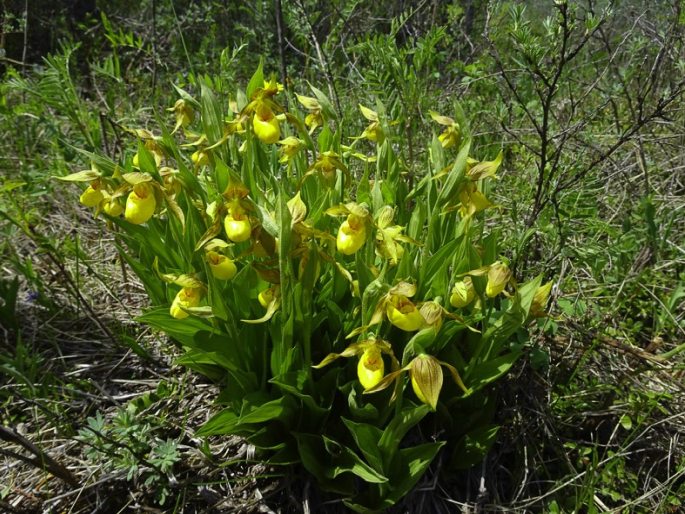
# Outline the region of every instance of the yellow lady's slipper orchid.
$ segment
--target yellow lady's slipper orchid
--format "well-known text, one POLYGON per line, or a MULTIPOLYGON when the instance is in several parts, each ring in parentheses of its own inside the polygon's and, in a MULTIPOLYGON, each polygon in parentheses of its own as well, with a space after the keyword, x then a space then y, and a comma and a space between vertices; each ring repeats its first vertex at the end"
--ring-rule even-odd
POLYGON ((159 170, 160 175, 163 177, 163 185, 165 192, 169 195, 174 196, 178 194, 183 188, 183 182, 177 177, 178 171, 168 167, 164 167, 159 170))
POLYGON ((243 212, 229 212, 225 218, 224 223, 224 227, 228 238, 232 241, 237 243, 247 241, 250 237, 252 229, 248 216, 243 212))
POLYGON ((437 403, 443 382, 443 376, 440 362, 434 357, 425 354, 421 354, 411 361, 409 372, 412 388, 416 396, 421 402, 430 406, 432 410, 436 409, 437 403))
POLYGON ((425 325, 425 320, 415 305, 405 296, 397 294, 391 294, 385 306, 386 315, 390 323, 404 331, 410 332, 417 331, 425 325))
POLYGON ((191 160, 196 168, 201 168, 199 167, 210 165, 210 154, 202 149, 197 149, 191 156, 191 160))
POLYGON ((451 126, 445 129, 438 137, 438 139, 443 147, 446 149, 457 146, 460 140, 460 134, 458 128, 459 127, 451 126))
POLYGON ((403 242, 421 246, 419 242, 403 234, 404 227, 397 225, 391 225, 394 215, 394 209, 387 205, 379 210, 377 218, 376 245, 378 254, 385 259, 389 260, 392 265, 397 265, 404 255, 404 247, 398 243, 403 242))
POLYGON ((500 261, 497 261, 490 266, 488 272, 488 279, 486 287, 486 295, 491 298, 495 297, 503 291, 511 278, 511 271, 506 264, 500 261))
POLYGON ((451 292, 450 303, 454 308, 463 308, 469 305, 473 300, 475 296, 475 291, 472 280, 470 276, 466 276, 464 279, 455 283, 451 292))
POLYGON ((175 127, 172 132, 172 134, 176 132, 180 127, 186 127, 191 124, 194 119, 194 112, 192 108, 189 103, 182 99, 178 99, 175 103, 173 107, 166 109, 170 111, 174 112, 176 119, 176 123, 175 127))
POLYGON ((142 182, 133 186, 133 190, 128 196, 125 211, 125 219, 134 224, 140 224, 144 223, 150 219, 154 213, 156 208, 156 201, 153 186, 146 182, 142 182))
POLYGON ((461 133, 459 125, 452 118, 438 114, 439 113, 430 110, 430 114, 433 120, 445 127, 444 131, 437 137, 443 148, 447 149, 458 146, 461 138, 461 133))
POLYGON ((113 198, 108 192, 103 192, 102 210, 108 215, 113 217, 117 217, 121 215, 124 211, 124 207, 118 200, 113 198))
POLYGON ((267 308, 273 301, 276 295, 276 288, 279 286, 272 286, 262 291, 258 295, 258 300, 261 306, 267 308))
POLYGON ((443 373, 441 367, 447 368, 456 384, 466 393, 467 389, 457 371, 453 366, 430 355, 424 354, 418 354, 409 364, 402 368, 389 374, 379 381, 377 385, 367 389, 364 393, 372 393, 380 391, 388 387, 390 384, 399 379, 403 372, 408 371, 410 376, 410 380, 414 393, 421 402, 430 406, 432 410, 436 409, 439 396, 443 383, 443 373))
POLYGON ((182 308, 188 308, 197 307, 199 304, 202 296, 202 292, 201 288, 187 287, 183 287, 177 294, 174 299, 170 308, 170 315, 176 319, 185 319, 190 315, 182 308))
POLYGON ((298 138, 293 136, 290 136, 278 142, 279 145, 281 145, 279 163, 286 164, 292 160, 299 152, 305 145, 305 142, 298 138))
POLYGON ((276 78, 272 76, 270 79, 264 81, 264 85, 258 93, 261 97, 270 97, 274 96, 280 92, 284 90, 283 84, 279 83, 276 78))
POLYGON ((224 255, 214 251, 208 251, 206 254, 206 258, 213 276, 219 280, 230 280, 237 274, 237 268, 233 260, 224 255))
POLYGON ((315 170, 320 172, 324 179, 324 180, 333 185, 336 177, 336 170, 340 170, 347 174, 349 173, 346 167, 340 159, 340 155, 332 151, 326 151, 320 153, 317 159, 308 172, 311 172, 315 170))
POLYGON ((381 354, 385 354, 390 357, 392 364, 392 369, 397 371, 399 364, 393 353, 392 347, 388 341, 372 337, 365 340, 352 344, 346 348, 340 353, 330 353, 318 364, 311 367, 318 369, 324 367, 340 357, 350 358, 351 357, 360 356, 357 368, 358 379, 365 390, 375 387, 383 380, 385 371, 385 365, 381 354))
POLYGON ((537 288, 530 309, 530 315, 534 317, 544 317, 547 315, 545 310, 550 293, 553 285, 553 281, 551 281, 537 288))
POLYGON ((336 240, 336 246, 339 251, 346 255, 351 255, 357 252, 364 244, 366 240, 366 231, 365 220, 356 215, 351 213, 339 228, 336 240))
POLYGON ((491 161, 478 161, 469 157, 467 160, 467 164, 466 175, 470 180, 475 181, 488 178, 497 178, 496 173, 503 160, 503 152, 500 151, 495 160, 491 161))
POLYGON ((462 216, 468 216, 479 212, 493 205, 478 189, 475 183, 471 182, 466 182, 461 188, 459 192, 459 196, 462 206, 460 210, 462 216))
POLYGON ((79 200, 81 204, 87 207, 97 207, 103 199, 103 194, 98 184, 94 183, 87 187, 85 191, 80 196, 79 200))
POLYGON ((255 135, 257 136, 259 140, 266 144, 272 144, 277 142, 280 138, 280 129, 278 120, 272 111, 267 108, 263 108, 256 111, 253 118, 253 127, 255 135))
POLYGON ((322 107, 318 100, 314 98, 295 94, 300 104, 308 110, 308 113, 305 118, 305 124, 309 129, 309 133, 312 134, 316 128, 323 125, 322 107))
POLYGON ((385 134, 379 122, 372 122, 362 133, 361 137, 368 139, 370 141, 382 144, 385 139, 385 134))
POLYGON ((370 123, 359 137, 353 138, 354 139, 366 139, 370 141, 382 144, 385 138, 385 134, 381 126, 378 113, 360 104, 359 107, 363 115, 370 123))
POLYGON ((357 368, 357 373, 359 381, 365 390, 369 389, 377 385, 383 378, 385 371, 385 365, 381 353, 381 349, 377 346, 371 346, 363 352, 359 360, 357 368))

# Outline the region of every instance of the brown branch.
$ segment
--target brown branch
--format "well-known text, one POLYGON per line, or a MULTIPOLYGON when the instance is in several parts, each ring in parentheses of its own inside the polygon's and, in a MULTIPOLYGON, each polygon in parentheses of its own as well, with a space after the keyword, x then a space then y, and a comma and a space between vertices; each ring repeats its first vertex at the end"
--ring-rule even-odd
POLYGON ((30 441, 21 435, 6 427, 0 425, 0 439, 17 444, 33 454, 37 458, 30 458, 9 450, 0 449, 0 453, 4 454, 30 464, 38 468, 43 469, 72 486, 77 487, 79 483, 70 471, 61 464, 53 459, 30 441))

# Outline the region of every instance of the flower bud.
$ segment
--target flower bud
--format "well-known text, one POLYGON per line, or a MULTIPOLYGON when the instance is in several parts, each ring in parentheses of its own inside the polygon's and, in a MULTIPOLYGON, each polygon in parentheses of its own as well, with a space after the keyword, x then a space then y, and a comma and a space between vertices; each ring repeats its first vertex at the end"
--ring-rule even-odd
POLYGON ((359 360, 357 368, 358 379, 365 390, 367 390, 377 385, 382 379, 384 375, 384 362, 382 358, 381 352, 378 347, 370 347, 365 350, 359 360))
POLYGON ((134 224, 140 224, 144 223, 150 219, 154 213, 156 208, 156 201, 153 188, 149 183, 139 183, 134 186, 132 191, 129 195, 127 199, 125 211, 125 219, 134 224))
POLYGON ((213 276, 219 280, 230 280, 237 274, 237 268, 234 262, 226 256, 213 251, 207 251, 206 258, 213 276))
POLYGON ((454 284, 450 298, 450 304, 456 308, 463 308, 469 305, 473 300, 475 296, 475 291, 471 277, 467 276, 464 279, 454 284))
POLYGON ((536 317, 542 317, 546 316, 545 310, 550 293, 552 288, 553 282, 551 281, 539 287, 536 291, 530 308, 530 312, 531 316, 536 317))

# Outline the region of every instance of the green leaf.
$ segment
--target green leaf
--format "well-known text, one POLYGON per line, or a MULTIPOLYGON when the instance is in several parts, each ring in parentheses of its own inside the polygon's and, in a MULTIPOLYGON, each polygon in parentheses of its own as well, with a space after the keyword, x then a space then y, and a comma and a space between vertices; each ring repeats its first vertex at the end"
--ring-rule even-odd
POLYGON ((384 499, 385 505, 389 506, 394 504, 398 501, 411 490, 422 476, 441 448, 446 443, 443 441, 424 444, 400 450, 392 464, 392 468, 395 472, 393 476, 392 486, 389 493, 384 499))
MULTIPOLYGON (((101 175, 99 171, 90 169, 92 170, 85 170, 70 174, 62 177, 58 176, 52 177, 58 180, 69 182, 90 182, 100 177, 101 175)), ((13 183, 9 181, 5 183, 0 191, 5 192, 10 191, 15 188, 26 184, 23 182, 14 182, 14 187, 10 187, 13 183)))
POLYGON ((383 472, 383 459, 380 449, 378 445, 383 432, 378 428, 372 425, 364 423, 357 423, 341 416, 342 421, 346 425, 352 436, 357 446, 361 451, 366 459, 373 468, 379 472, 383 472))
POLYGON ((233 368, 235 365, 224 356, 215 352, 208 352, 200 350, 191 349, 176 359, 173 364, 187 367, 197 371, 214 381, 218 381, 224 378, 226 371, 233 368))
POLYGON ((200 108, 200 103, 191 96, 188 92, 174 84, 172 84, 172 85, 182 99, 190 103, 196 108, 200 108))
POLYGON ((439 193, 437 205, 441 208, 451 199, 455 198, 457 195, 457 189, 465 174, 467 161, 470 149, 471 140, 467 139, 458 154, 455 163, 448 174, 444 184, 439 193))
POLYGON ((631 429, 633 425, 631 417, 626 414, 625 414, 620 418, 619 422, 624 429, 627 430, 631 430, 631 429))
POLYGON ((118 166, 115 162, 108 158, 104 156, 90 152, 74 146, 66 145, 72 149, 82 154, 88 158, 96 168, 108 176, 113 175, 118 166))
POLYGON ((264 59, 260 58, 259 64, 255 72, 249 82, 247 87, 246 92, 247 99, 251 100, 254 93, 260 88, 264 87, 263 61, 264 59))
POLYGON ((196 432, 196 436, 205 436, 231 433, 239 418, 233 409, 224 409, 216 414, 196 432))
POLYGON ((447 270, 452 260, 451 258, 463 240, 459 238, 451 241, 445 245, 428 259, 420 268, 419 277, 419 296, 426 298, 437 296, 446 296, 449 281, 447 275, 447 270))
POLYGON ((197 350, 190 350, 174 360, 174 364, 191 369, 205 376, 214 382, 218 382, 223 379, 226 374, 226 366, 221 366, 222 357, 214 353, 210 353, 197 350))
POLYGON ((390 287, 382 281, 381 276, 367 286, 362 295, 362 325, 366 326, 369 324, 375 311, 379 301, 389 291, 390 287))
POLYGON ((140 140, 138 143, 137 155, 138 153, 138 164, 140 169, 142 173, 146 173, 151 175, 155 175, 157 170, 156 163, 152 154, 144 145, 140 140))
POLYGON ((236 416, 234 409, 224 409, 214 416, 197 431, 197 436, 202 436, 226 434, 232 434, 241 435, 241 430, 247 425, 261 423, 282 418, 288 412, 287 405, 287 398, 283 397, 260 404, 256 404, 251 401, 250 397, 245 397, 243 404, 243 408, 240 416, 236 416))
POLYGON ((16 303, 19 286, 19 278, 16 276, 11 280, 0 279, 0 324, 8 329, 17 329, 19 326, 16 314, 16 303))
POLYGON ((422 353, 426 353, 428 348, 436 339, 436 332, 434 328, 430 327, 430 328, 423 329, 416 333, 405 346, 402 358, 402 366, 407 365, 413 358, 422 353))
POLYGON ((344 474, 353 474, 369 483, 384 483, 388 481, 386 477, 376 471, 363 461, 349 448, 325 436, 311 434, 295 433, 303 463, 307 469, 315 475, 318 479, 323 478, 331 480, 340 478, 344 474))
POLYGON ((522 354, 520 351, 514 351, 476 366, 475 368, 468 368, 464 376, 464 380, 469 389, 467 394, 471 394, 496 380, 508 372, 511 367, 522 354))
POLYGON ((383 456, 386 466, 392 461, 393 457, 406 433, 430 412, 431 408, 427 405, 422 404, 419 407, 411 405, 403 409, 396 414, 385 429, 378 444, 380 450, 383 456))
POLYGON ((323 489, 329 491, 345 496, 352 496, 355 486, 355 481, 353 476, 349 474, 339 476, 335 479, 332 478, 333 459, 327 451, 321 435, 298 433, 292 433, 297 442, 298 450, 303 465, 312 475, 316 477, 318 482, 323 489))
POLYGON ((313 414, 319 417, 328 413, 329 409, 318 404, 311 394, 307 391, 308 387, 309 376, 307 372, 303 370, 299 370, 280 375, 269 380, 269 382, 274 384, 279 387, 283 393, 292 395, 302 400, 304 407, 309 410, 303 410, 309 414, 313 414))
POLYGON ((201 114, 203 130, 208 142, 210 146, 220 140, 223 134, 222 115, 222 110, 218 102, 211 89, 203 83, 201 85, 201 114))
POLYGON ((517 307, 522 311, 524 320, 528 316, 536 291, 540 287, 542 280, 542 275, 538 275, 536 278, 518 287, 516 296, 515 305, 517 307))
POLYGON ((361 478, 368 483, 386 483, 388 479, 361 460, 357 454, 349 448, 323 435, 322 437, 326 450, 332 455, 335 464, 328 471, 330 477, 335 478, 344 473, 351 473, 361 478))
POLYGON ((467 469, 481 462, 494 443, 500 426, 494 425, 486 425, 473 430, 464 435, 457 443, 452 455, 450 467, 457 469, 467 469))
POLYGON ((326 95, 320 90, 310 84, 309 84, 311 89, 318 101, 322 108, 323 113, 327 119, 336 119, 337 117, 335 109, 330 101, 326 95))
POLYGON ((137 321, 147 324, 155 328, 163 331, 171 337, 175 339, 185 346, 193 348, 197 347, 195 337, 198 332, 211 332, 212 328, 209 323, 198 318, 190 317, 180 320, 173 318, 169 312, 168 308, 162 307, 151 310, 136 318, 137 321))
POLYGON ((236 403, 239 405, 246 396, 260 390, 259 382, 257 375, 253 372, 244 371, 239 369, 226 369, 226 387, 222 390, 217 399, 217 403, 224 404, 232 404, 236 403))

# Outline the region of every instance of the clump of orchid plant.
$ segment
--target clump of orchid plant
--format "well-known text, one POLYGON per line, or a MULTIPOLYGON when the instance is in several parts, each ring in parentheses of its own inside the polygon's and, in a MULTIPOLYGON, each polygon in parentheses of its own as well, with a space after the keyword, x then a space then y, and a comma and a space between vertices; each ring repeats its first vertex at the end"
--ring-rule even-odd
POLYGON ((501 250, 482 222, 494 209, 486 194, 503 162, 502 154, 486 161, 472 145, 467 120, 457 106, 454 118, 430 112, 440 129, 429 141, 425 173, 410 190, 404 178, 405 164, 394 152, 403 142, 381 105, 360 108, 366 127, 359 137, 347 135, 327 97, 315 86, 284 107, 282 84, 264 77, 261 65, 245 90, 237 90, 232 98, 219 98, 204 84, 195 96, 177 87, 181 96, 169 110, 174 119, 156 131, 129 128, 130 148, 122 160, 83 151, 92 166, 61 179, 86 184, 79 201, 115 229, 119 252, 146 287, 152 308, 138 319, 168 334, 184 352, 178 362, 209 376, 222 386, 219 409, 199 431, 199 435, 235 434, 246 438, 271 465, 299 463, 326 489, 342 497, 348 507, 364 513, 389 507, 410 491, 440 451, 456 467, 468 466, 491 445, 493 395, 489 385, 504 375, 524 352, 528 325, 543 314, 552 283, 541 286, 541 276, 523 284, 516 281, 501 250), (474 439, 485 442, 465 456, 465 445, 474 439))

